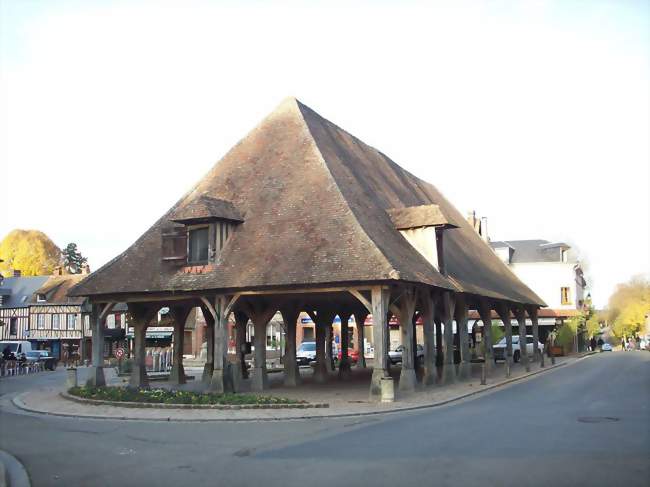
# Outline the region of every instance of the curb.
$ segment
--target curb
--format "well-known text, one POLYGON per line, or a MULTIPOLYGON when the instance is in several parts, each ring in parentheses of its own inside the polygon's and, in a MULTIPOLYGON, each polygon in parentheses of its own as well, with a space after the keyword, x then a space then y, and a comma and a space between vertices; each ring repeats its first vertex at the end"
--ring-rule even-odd
POLYGON ((15 457, 6 451, 4 450, 0 450, 0 487, 30 487, 31 484, 28 473, 22 463, 15 457))
MULTIPOLYGON (((546 366, 546 367, 519 377, 509 379, 497 384, 488 385, 476 390, 451 398, 436 402, 421 405, 401 407, 390 410, 344 413, 324 415, 304 415, 291 417, 271 418, 216 418, 186 419, 174 418, 136 418, 125 416, 119 416, 111 417, 95 415, 82 415, 63 413, 47 412, 31 409, 24 404, 20 398, 24 393, 13 398, 12 402, 17 408, 26 412, 53 416, 84 419, 116 420, 133 421, 178 422, 249 422, 272 421, 286 421, 339 418, 382 415, 429 409, 439 407, 462 400, 492 390, 554 370, 568 364, 564 362, 558 364, 546 366)), ((573 364, 583 361, 588 356, 584 356, 577 359, 573 364)))
POLYGON ((231 405, 209 404, 177 404, 128 402, 104 400, 100 400, 78 397, 65 392, 60 392, 60 396, 67 400, 83 404, 100 405, 107 405, 119 407, 147 409, 190 409, 225 410, 280 409, 300 409, 323 408, 329 408, 329 403, 308 403, 280 404, 251 404, 231 405))

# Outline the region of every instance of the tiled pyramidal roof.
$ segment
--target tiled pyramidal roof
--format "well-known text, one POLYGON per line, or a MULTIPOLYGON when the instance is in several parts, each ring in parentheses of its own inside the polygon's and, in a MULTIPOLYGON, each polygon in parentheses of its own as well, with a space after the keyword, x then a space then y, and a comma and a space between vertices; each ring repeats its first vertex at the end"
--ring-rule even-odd
POLYGON ((295 99, 288 98, 219 161, 204 178, 128 249, 82 282, 72 292, 78 296, 156 291, 230 290, 280 286, 314 285, 350 282, 409 281, 518 302, 543 305, 541 299, 515 277, 436 188, 407 172, 383 154, 338 127, 295 99), (172 221, 210 216, 210 212, 228 214, 233 221, 242 218, 210 273, 190 274, 161 261, 161 234, 172 221), (389 210, 420 206, 427 207, 410 214, 397 215, 401 219, 445 223, 445 259, 448 277, 443 276, 402 236, 389 215, 389 210))

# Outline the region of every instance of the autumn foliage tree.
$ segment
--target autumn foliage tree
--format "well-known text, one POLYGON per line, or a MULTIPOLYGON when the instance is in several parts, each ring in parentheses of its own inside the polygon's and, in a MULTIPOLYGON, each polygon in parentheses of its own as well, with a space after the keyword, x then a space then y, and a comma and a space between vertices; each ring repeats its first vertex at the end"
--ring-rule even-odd
POLYGON ((59 263, 61 256, 61 251, 46 234, 40 231, 16 229, 10 232, 0 243, 0 272, 6 277, 10 276, 14 270, 19 270, 23 276, 30 276, 51 274, 55 266, 59 263))
POLYGON ((619 284, 616 290, 609 299, 608 312, 608 318, 612 326, 612 330, 615 335, 620 338, 636 335, 641 331, 646 321, 646 317, 650 312, 650 280, 646 277, 640 276, 636 276, 628 282, 623 284, 619 284))

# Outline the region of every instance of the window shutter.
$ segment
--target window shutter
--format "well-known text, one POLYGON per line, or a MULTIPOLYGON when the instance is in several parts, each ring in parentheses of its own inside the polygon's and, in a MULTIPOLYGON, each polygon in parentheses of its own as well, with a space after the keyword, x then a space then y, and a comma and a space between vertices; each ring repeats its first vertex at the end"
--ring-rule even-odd
POLYGON ((187 231, 185 227, 176 227, 163 230, 162 235, 162 261, 168 261, 185 262, 187 259, 187 231))

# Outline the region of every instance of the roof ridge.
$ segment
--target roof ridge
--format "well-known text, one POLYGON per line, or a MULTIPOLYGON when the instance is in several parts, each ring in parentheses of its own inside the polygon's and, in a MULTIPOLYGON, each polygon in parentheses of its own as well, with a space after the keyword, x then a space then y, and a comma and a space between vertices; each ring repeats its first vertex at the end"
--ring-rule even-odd
POLYGON ((386 278, 393 279, 399 279, 400 275, 396 267, 374 241, 362 226, 347 200, 343 194, 327 163, 305 118, 302 110, 302 106, 308 109, 320 118, 324 118, 309 107, 303 104, 298 100, 294 98, 294 100, 304 127, 307 131, 312 144, 320 162, 324 168, 329 179, 336 189, 336 193, 347 209, 353 220, 354 224, 370 243, 372 243, 379 253, 384 261, 390 269, 386 278))

